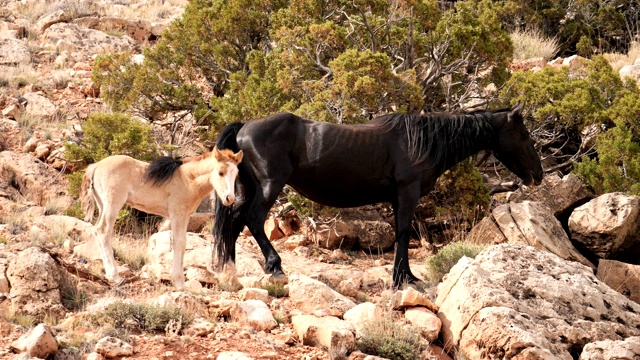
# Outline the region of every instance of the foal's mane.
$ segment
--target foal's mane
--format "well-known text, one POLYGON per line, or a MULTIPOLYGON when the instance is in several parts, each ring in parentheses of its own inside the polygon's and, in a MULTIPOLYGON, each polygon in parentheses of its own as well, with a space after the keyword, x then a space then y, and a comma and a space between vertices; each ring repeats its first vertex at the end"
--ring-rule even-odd
MULTIPOLYGON (((160 157, 150 163, 145 173, 145 180, 149 180, 152 181, 154 186, 160 186, 169 181, 177 169, 182 165, 188 163, 195 163, 213 157, 213 152, 206 152, 200 155, 187 157, 180 159, 167 156, 160 157)), ((223 156, 222 162, 232 161, 233 150, 224 149, 219 151, 223 156)))
POLYGON ((511 109, 503 109, 495 111, 476 111, 464 114, 433 113, 422 115, 396 114, 387 115, 383 121, 383 126, 387 126, 389 130, 396 130, 406 134, 408 155, 415 166, 434 166, 454 157, 458 162, 476 150, 479 142, 484 141, 488 143, 493 141, 494 131, 489 120, 493 115, 511 109))
POLYGON ((167 156, 163 156, 152 161, 147 168, 145 175, 145 181, 152 181, 154 186, 160 186, 169 181, 175 172, 184 162, 183 160, 167 156))

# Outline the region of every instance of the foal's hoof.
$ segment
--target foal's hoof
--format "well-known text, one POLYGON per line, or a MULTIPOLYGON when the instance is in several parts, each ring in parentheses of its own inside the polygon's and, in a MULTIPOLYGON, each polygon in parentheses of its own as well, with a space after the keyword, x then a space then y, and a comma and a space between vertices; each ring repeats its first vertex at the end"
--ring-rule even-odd
POLYGON ((108 280, 113 284, 113 286, 117 287, 122 285, 125 283, 125 279, 121 277, 117 276, 119 277, 115 277, 111 279, 108 280))
POLYGON ((288 284, 288 278, 284 273, 280 272, 281 273, 276 273, 272 274, 269 278, 269 282, 273 284, 282 284, 280 285, 288 284))

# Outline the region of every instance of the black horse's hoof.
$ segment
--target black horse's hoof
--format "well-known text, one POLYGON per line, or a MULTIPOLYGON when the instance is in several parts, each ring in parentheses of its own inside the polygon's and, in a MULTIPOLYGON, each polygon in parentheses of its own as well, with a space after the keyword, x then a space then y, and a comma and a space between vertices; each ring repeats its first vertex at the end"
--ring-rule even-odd
POLYGON ((394 288, 397 289, 404 289, 409 286, 409 287, 413 287, 415 289, 421 289, 425 287, 426 285, 422 280, 412 274, 408 274, 399 280, 396 279, 394 282, 394 288))
POLYGON ((288 277, 282 272, 276 272, 269 277, 269 282, 273 284, 278 284, 283 285, 288 284, 288 277))

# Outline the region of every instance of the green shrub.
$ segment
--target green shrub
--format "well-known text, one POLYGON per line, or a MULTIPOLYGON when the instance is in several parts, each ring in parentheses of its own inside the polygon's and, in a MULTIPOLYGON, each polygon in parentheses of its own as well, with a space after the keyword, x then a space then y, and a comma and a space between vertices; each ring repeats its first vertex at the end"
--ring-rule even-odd
POLYGON ((387 314, 371 321, 367 322, 360 340, 357 345, 360 350, 364 353, 374 355, 393 360, 408 360, 419 359, 422 345, 417 331, 409 326, 399 323, 394 322, 390 314, 387 314))
POLYGON ((640 195, 640 143, 633 140, 632 132, 627 129, 616 127, 598 136, 596 147, 598 153, 597 158, 592 159, 584 156, 581 163, 574 164, 574 172, 587 182, 598 195, 610 192, 626 192, 632 195, 640 195))
POLYGON ((576 44, 576 50, 578 54, 579 55, 585 57, 590 57, 593 53, 593 42, 591 38, 583 35, 576 44))
POLYGON ((316 203, 306 198, 295 191, 294 189, 287 185, 284 190, 288 200, 296 211, 297 215, 301 217, 309 217, 313 218, 317 217, 321 215, 335 215, 338 209, 316 203))
POLYGON ((78 197, 80 194, 82 180, 84 175, 84 171, 78 171, 71 173, 66 175, 66 176, 68 183, 68 192, 70 196, 78 197))
POLYGON ((472 222, 476 221, 484 216, 490 208, 491 202, 490 192, 488 187, 483 180, 482 175, 474 164, 472 158, 468 158, 447 171, 441 176, 437 180, 435 191, 430 194, 426 199, 433 202, 436 210, 436 216, 443 216, 450 215, 461 216, 472 222))
POLYGON ((263 285, 263 289, 267 290, 269 295, 276 298, 280 298, 286 296, 287 292, 283 284, 279 283, 269 283, 263 285))
POLYGON ((442 279, 463 256, 474 258, 486 247, 479 245, 471 244, 464 242, 452 242, 439 250, 437 254, 427 259, 427 268, 425 274, 428 280, 435 284, 439 283, 442 279))
POLYGON ((183 328, 192 322, 192 317, 178 307, 172 306, 164 306, 139 304, 119 302, 115 302, 107 306, 103 314, 116 329, 130 326, 140 331, 153 332, 164 332, 168 324, 179 324, 183 328))
POLYGON ((70 143, 65 144, 67 160, 89 164, 99 161, 109 156, 117 154, 127 155, 137 159, 148 161, 159 156, 158 147, 154 142, 151 127, 147 124, 119 113, 110 114, 100 113, 93 113, 83 124, 84 137, 80 144, 70 143))
POLYGON ((369 117, 393 111, 402 112, 461 107, 458 102, 472 84, 486 85, 493 82, 499 86, 506 80, 506 67, 511 61, 513 46, 495 13, 502 5, 493 1, 458 1, 450 7, 440 7, 436 0, 405 2, 398 6, 383 2, 330 2, 322 6, 309 6, 284 2, 196 0, 189 2, 182 16, 169 26, 155 45, 144 50, 144 60, 140 63, 131 62, 131 52, 98 57, 94 63, 92 80, 101 90, 101 95, 114 110, 134 113, 149 119, 167 112, 188 111, 202 124, 217 130, 220 126, 233 121, 253 119, 280 111, 289 111, 318 120, 342 123, 365 122, 369 117), (475 75, 484 72, 490 73, 485 79, 475 75), (426 69, 447 69, 435 72, 426 69))
POLYGON ((564 127, 572 131, 580 131, 587 126, 604 122, 606 118, 604 112, 624 88, 623 83, 605 59, 600 56, 595 56, 592 61, 587 61, 586 66, 572 71, 567 67, 558 68, 546 67, 540 72, 515 72, 500 95, 509 103, 525 103, 531 114, 534 128, 544 126, 550 130, 564 127))
POLYGON ((560 162, 570 157, 582 160, 573 164, 573 171, 590 185, 597 194, 619 191, 634 194, 640 194, 640 166, 639 162, 640 148, 640 90, 635 82, 621 79, 604 57, 596 56, 581 67, 571 70, 566 67, 559 69, 548 67, 539 72, 515 73, 501 95, 510 102, 524 102, 531 108, 533 125, 542 129, 539 133, 555 134, 555 141, 542 140, 547 142, 546 147, 561 154, 560 162), (595 131, 601 132, 595 139, 586 139, 584 134, 595 131), (591 144, 595 145, 590 151, 591 144))
POLYGON ((84 218, 84 214, 82 209, 81 204, 79 201, 75 201, 70 207, 65 210, 64 215, 74 217, 83 220, 84 218))
POLYGON ((598 195, 609 192, 626 192, 633 195, 640 195, 640 91, 634 83, 627 83, 625 90, 620 92, 604 115, 616 126, 597 136, 595 148, 598 155, 592 158, 583 157, 582 162, 574 165, 574 172, 588 183, 598 195))

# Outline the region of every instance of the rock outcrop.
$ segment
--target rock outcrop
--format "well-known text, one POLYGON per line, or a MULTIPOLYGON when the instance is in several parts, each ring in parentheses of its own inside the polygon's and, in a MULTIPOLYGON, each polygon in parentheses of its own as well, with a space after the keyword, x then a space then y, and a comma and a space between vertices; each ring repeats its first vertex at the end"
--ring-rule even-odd
POLYGON ((44 324, 39 324, 11 344, 11 348, 17 352, 25 354, 29 357, 45 359, 54 354, 58 351, 58 343, 49 327, 44 324))
POLYGON ((0 36, 0 65, 14 65, 31 62, 31 55, 28 46, 24 41, 12 38, 4 37, 0 36))
POLYGON ((596 276, 600 280, 616 291, 626 296, 631 300, 640 304, 640 265, 634 265, 611 260, 601 259, 598 264, 596 276))
POLYGON ((579 243, 587 251, 598 258, 617 260, 627 262, 638 262, 640 258, 640 236, 640 197, 626 195, 622 193, 606 193, 575 209, 569 218, 569 227, 572 240, 579 243))
POLYGON ((65 208, 70 206, 74 200, 67 193, 68 184, 66 178, 60 173, 30 155, 18 153, 11 151, 5 151, 0 153, 0 196, 7 197, 14 201, 20 202, 26 199, 39 205, 46 205, 47 202, 55 200, 60 206, 65 208))
POLYGON ((571 173, 561 178, 556 174, 549 174, 544 177, 541 184, 537 187, 529 188, 525 191, 514 191, 509 197, 509 202, 521 202, 527 200, 543 203, 552 211, 554 216, 561 217, 571 211, 576 207, 583 204, 595 196, 582 181, 575 175, 571 173))
POLYGON ((594 269, 594 265, 588 260, 574 247, 559 221, 553 215, 551 210, 543 204, 538 202, 525 201, 521 203, 510 203, 499 206, 492 211, 491 216, 483 218, 471 231, 467 237, 470 241, 479 244, 497 244, 504 243, 529 245, 539 249, 548 251, 567 260, 577 261, 594 269))
POLYGON ((31 247, 19 253, 9 264, 7 271, 7 277, 11 286, 10 293, 13 297, 11 305, 14 311, 34 316, 43 316, 48 314, 59 315, 65 314, 61 301, 61 295, 60 290, 62 278, 62 271, 60 267, 51 256, 35 247, 31 247))
POLYGON ((586 343, 604 340, 621 340, 628 337, 640 335, 640 305, 619 294, 597 279, 590 268, 575 262, 567 262, 553 254, 523 245, 502 244, 490 247, 482 252, 472 261, 460 261, 439 285, 436 303, 440 307, 438 315, 443 322, 442 336, 445 344, 456 349, 468 359, 497 358, 546 359, 573 359, 577 357, 586 343))

